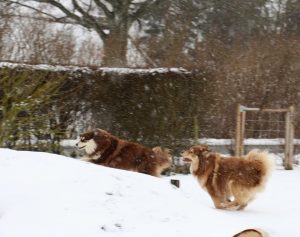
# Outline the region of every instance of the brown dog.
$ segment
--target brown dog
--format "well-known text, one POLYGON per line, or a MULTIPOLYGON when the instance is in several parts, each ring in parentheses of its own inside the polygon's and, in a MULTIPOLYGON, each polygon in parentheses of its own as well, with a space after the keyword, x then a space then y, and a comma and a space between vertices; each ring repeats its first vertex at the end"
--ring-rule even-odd
POLYGON ((84 160, 97 164, 115 168, 133 171, 155 176, 160 176, 161 172, 170 166, 172 159, 167 149, 163 150, 159 147, 151 149, 139 144, 124 140, 112 135, 106 131, 101 129, 95 129, 80 135, 80 141, 75 145, 80 149, 84 149, 88 155, 84 160))
POLYGON ((256 193, 263 190, 267 180, 273 168, 274 162, 266 151, 251 150, 245 157, 222 157, 221 155, 211 151, 207 145, 197 145, 182 153, 184 161, 191 163, 190 170, 192 174, 196 177, 202 188, 210 194, 216 208, 238 210, 245 208, 250 201, 254 199, 256 193))

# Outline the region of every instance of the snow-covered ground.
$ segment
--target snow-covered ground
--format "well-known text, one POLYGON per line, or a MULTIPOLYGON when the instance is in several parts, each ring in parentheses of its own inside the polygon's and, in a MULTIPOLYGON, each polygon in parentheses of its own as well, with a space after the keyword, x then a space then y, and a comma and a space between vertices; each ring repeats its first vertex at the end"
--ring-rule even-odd
POLYGON ((273 173, 265 191, 258 196, 244 211, 228 211, 215 209, 207 193, 202 190, 191 175, 179 175, 168 177, 158 178, 136 173, 108 168, 61 156, 46 153, 19 151, 0 149, 0 237, 7 237, 102 237, 109 236, 123 237, 184 236, 229 237, 244 229, 257 227, 266 230, 271 237, 299 237, 300 203, 300 169, 296 167, 293 171, 286 171, 279 167, 273 173), (181 184, 179 190, 170 184, 170 179, 179 179, 181 184))

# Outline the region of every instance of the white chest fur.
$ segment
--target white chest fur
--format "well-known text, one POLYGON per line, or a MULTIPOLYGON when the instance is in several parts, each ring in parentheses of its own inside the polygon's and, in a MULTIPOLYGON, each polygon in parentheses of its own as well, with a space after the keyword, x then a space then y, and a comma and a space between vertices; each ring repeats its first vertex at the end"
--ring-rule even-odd
POLYGON ((85 146, 85 150, 88 155, 89 155, 95 152, 95 151, 97 147, 97 145, 93 139, 89 140, 88 142, 86 142, 85 146))

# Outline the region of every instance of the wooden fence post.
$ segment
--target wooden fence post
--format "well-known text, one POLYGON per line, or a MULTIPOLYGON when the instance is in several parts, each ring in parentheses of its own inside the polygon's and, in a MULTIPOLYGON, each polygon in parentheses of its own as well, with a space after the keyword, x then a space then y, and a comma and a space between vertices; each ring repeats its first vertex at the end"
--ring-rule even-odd
POLYGON ((240 145, 241 143, 240 150, 240 155, 243 156, 244 154, 244 147, 245 131, 245 127, 246 115, 246 111, 242 111, 241 114, 241 138, 240 145))
POLYGON ((194 143, 197 144, 199 143, 199 128, 198 121, 198 117, 197 115, 193 117, 193 121, 194 129, 193 128, 194 132, 194 143))
POLYGON ((285 124, 285 149, 284 166, 286 170, 292 170, 293 168, 293 161, 294 145, 294 113, 294 106, 290 106, 288 110, 288 112, 286 112, 285 119, 286 119, 285 124))
POLYGON ((244 140, 245 130, 245 123, 246 113, 247 112, 243 111, 243 106, 239 104, 238 103, 237 110, 236 121, 237 121, 236 126, 236 130, 235 149, 235 154, 236 156, 240 156, 243 155, 244 151, 243 140, 244 140))
POLYGON ((236 129, 235 146, 235 156, 239 156, 240 154, 240 135, 241 137, 240 130, 241 119, 240 114, 240 106, 242 105, 238 104, 237 108, 236 121, 236 129))

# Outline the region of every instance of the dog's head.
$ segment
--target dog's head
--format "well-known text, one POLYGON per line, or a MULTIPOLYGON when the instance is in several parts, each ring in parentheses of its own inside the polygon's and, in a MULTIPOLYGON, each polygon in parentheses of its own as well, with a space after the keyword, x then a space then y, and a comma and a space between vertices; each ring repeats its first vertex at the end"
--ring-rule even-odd
POLYGON ((100 129, 94 129, 94 130, 86 132, 87 133, 80 134, 80 141, 76 144, 77 148, 81 150, 85 150, 88 155, 92 154, 97 151, 101 152, 102 151, 109 147, 111 143, 110 134, 104 130, 100 129))
POLYGON ((200 174, 204 174, 207 171, 213 162, 214 164, 214 159, 215 155, 212 153, 210 148, 206 145, 196 145, 187 150, 182 153, 183 160, 186 164, 187 163, 191 164, 191 172, 196 172, 200 174))
POLYGON ((196 161, 202 158, 209 152, 211 152, 210 148, 206 145, 196 145, 194 146, 193 146, 189 149, 183 152, 182 152, 181 156, 182 155, 184 162, 189 163, 193 163, 191 162, 196 161))

